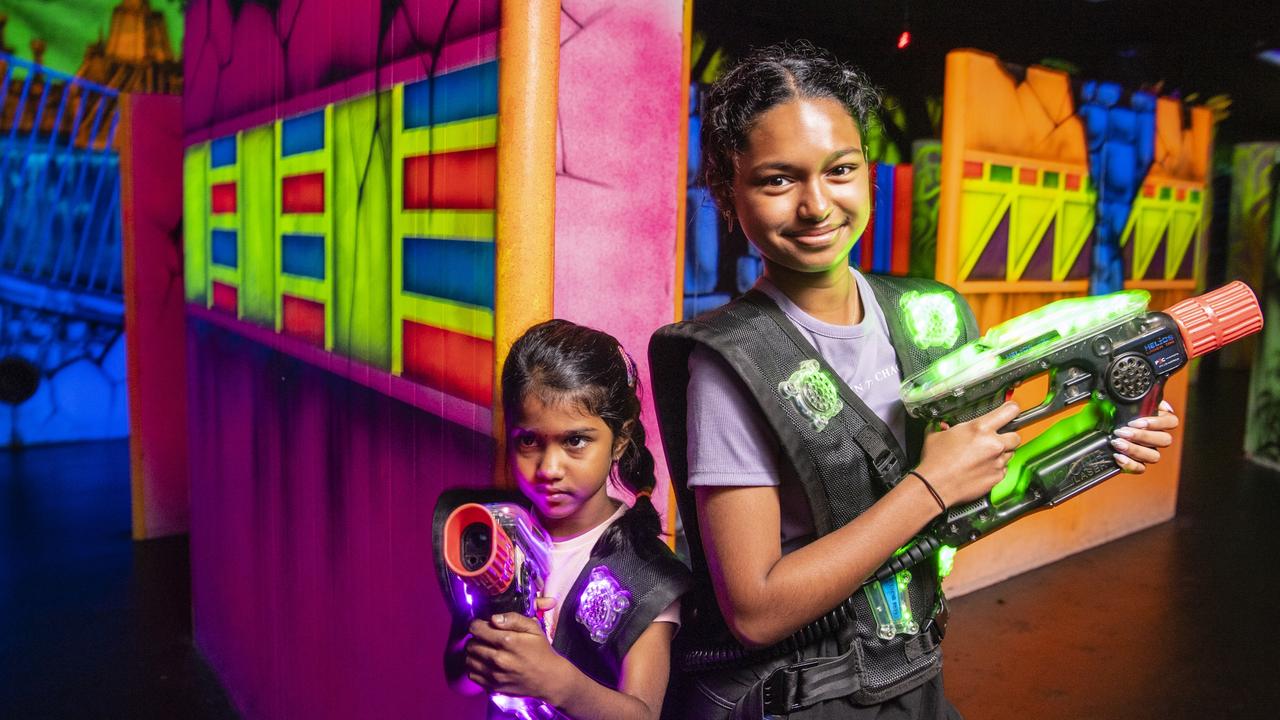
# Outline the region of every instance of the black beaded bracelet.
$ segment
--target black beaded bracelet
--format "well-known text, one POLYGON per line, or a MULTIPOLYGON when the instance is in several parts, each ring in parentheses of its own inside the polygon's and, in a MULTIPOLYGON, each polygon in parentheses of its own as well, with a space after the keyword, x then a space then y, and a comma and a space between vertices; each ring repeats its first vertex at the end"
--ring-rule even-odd
POLYGON ((924 485, 939 505, 941 512, 945 513, 947 511, 947 507, 939 494, 923 475, 914 470, 909 470, 906 474, 916 476, 924 485))

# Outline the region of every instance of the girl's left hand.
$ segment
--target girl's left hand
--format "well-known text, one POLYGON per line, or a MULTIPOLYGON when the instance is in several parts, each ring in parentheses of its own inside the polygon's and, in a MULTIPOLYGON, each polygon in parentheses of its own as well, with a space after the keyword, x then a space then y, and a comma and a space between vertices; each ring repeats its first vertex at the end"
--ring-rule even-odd
POLYGON ((553 649, 537 621, 517 613, 503 613, 486 620, 478 619, 472 622, 469 629, 472 635, 466 646, 466 672, 471 680, 489 692, 540 698, 553 705, 561 705, 577 670, 553 649))
POLYGON ((1114 430, 1111 444, 1116 451, 1114 456, 1121 469, 1126 473, 1140 474, 1146 471, 1146 466, 1158 462, 1161 456, 1158 449, 1169 447, 1172 443, 1172 436, 1169 431, 1179 426, 1179 420, 1169 402, 1161 401, 1157 416, 1135 419, 1126 426, 1114 430))

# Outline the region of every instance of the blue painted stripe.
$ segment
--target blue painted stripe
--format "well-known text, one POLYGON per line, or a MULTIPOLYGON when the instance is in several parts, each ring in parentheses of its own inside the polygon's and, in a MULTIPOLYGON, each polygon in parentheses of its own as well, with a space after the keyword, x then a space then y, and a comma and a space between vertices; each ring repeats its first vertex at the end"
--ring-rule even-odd
POLYGON ((211 237, 212 263, 232 268, 238 267, 238 253, 237 234, 236 230, 218 229, 213 229, 211 237))
POLYGON ((286 119, 282 123, 281 136, 282 156, 288 156, 323 149, 325 145, 325 119, 323 109, 309 114, 286 119))
POLYGON ((232 135, 215 139, 211 143, 211 168, 217 168, 236 164, 237 160, 236 136, 232 135))
POLYGON ((462 69, 406 85, 404 92, 404 127, 408 129, 424 127, 471 118, 496 115, 498 106, 497 61, 493 61, 462 69))
POLYGON ((887 273, 891 268, 892 250, 895 183, 895 164, 879 163, 876 170, 875 214, 874 241, 872 251, 872 272, 887 273))
POLYGON ((492 242, 470 241, 420 237, 405 237, 403 248, 403 290, 408 292, 451 300, 492 309, 494 305, 494 246, 492 242))
POLYGON ((324 237, 320 235, 300 234, 282 234, 282 271, 286 274, 323 280, 325 276, 325 256, 324 237))

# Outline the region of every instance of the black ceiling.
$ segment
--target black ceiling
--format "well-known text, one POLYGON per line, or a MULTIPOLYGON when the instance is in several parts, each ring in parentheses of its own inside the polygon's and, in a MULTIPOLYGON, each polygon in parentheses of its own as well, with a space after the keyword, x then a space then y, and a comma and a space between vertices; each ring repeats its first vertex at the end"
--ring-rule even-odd
POLYGON ((1218 146, 1249 140, 1280 140, 1280 67, 1263 63, 1255 57, 1260 50, 1280 47, 1280 0, 951 0, 694 0, 694 26, 714 45, 736 54, 750 47, 784 39, 808 38, 864 68, 875 81, 910 105, 912 98, 941 95, 945 53, 954 48, 969 47, 990 52, 1009 62, 1028 66, 1050 58, 1064 60, 1078 68, 1080 78, 1118 81, 1130 87, 1152 87, 1161 82, 1161 93, 1204 98, 1220 94, 1232 96, 1231 116, 1219 127, 1218 146), (905 21, 912 34, 912 43, 902 52, 895 45, 905 21))

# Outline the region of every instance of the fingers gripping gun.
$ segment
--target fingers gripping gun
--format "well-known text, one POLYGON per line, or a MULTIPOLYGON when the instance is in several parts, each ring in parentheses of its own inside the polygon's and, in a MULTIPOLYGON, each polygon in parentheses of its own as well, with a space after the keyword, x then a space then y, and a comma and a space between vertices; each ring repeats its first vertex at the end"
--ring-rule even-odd
POLYGON ((1018 415, 1000 431, 1014 431, 1085 401, 1087 406, 1018 448, 1009 463, 1004 477, 984 498, 950 510, 875 573, 881 581, 938 553, 944 575, 952 552, 1032 512, 1055 506, 1121 472, 1110 447, 1111 431, 1134 419, 1155 415, 1167 378, 1195 358, 1262 329, 1262 315, 1256 298, 1245 284, 1237 281, 1211 292, 1179 302, 1162 312, 1146 312, 1149 293, 1139 290, 1058 301, 995 326, 981 338, 945 356, 902 384, 902 398, 911 417, 955 424, 976 418, 1002 404, 1020 383, 1047 372, 1050 389, 1043 403, 1018 415))
MULTIPOLYGON (((543 590, 550 568, 551 539, 522 507, 509 502, 467 503, 454 507, 441 524, 440 517, 448 508, 443 499, 437 507, 435 546, 437 550, 437 568, 453 611, 469 619, 488 618, 495 614, 511 612, 537 618, 536 601, 543 590)), ((536 698, 514 697, 495 693, 490 697, 498 708, 522 720, 550 720, 564 717, 545 702, 536 698)))

